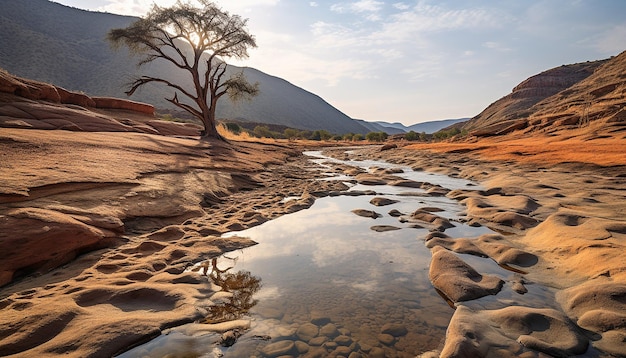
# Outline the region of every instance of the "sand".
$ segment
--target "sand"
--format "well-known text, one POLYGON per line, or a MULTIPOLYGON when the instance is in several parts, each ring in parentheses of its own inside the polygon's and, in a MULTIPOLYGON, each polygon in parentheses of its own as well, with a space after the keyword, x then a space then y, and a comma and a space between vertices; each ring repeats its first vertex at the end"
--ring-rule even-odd
MULTIPOLYGON (((184 272, 191 263, 256 243, 244 238, 220 239, 220 233, 247 228, 311 205, 316 198, 346 190, 342 183, 313 180, 319 174, 300 153, 303 147, 297 143, 213 142, 135 133, 86 133, 2 128, 0 134, 0 238, 3 244, 0 256, 0 353, 11 356, 55 356, 61 354, 85 357, 110 356, 155 337, 167 328, 197 321, 219 297, 219 290, 197 275, 184 272), (300 199, 283 202, 286 196, 300 199)), ((425 242, 441 264, 431 266, 431 280, 456 306, 443 349, 423 356, 461 357, 472 356, 568 356, 584 352, 590 345, 616 356, 626 356, 626 161, 623 140, 538 137, 531 141, 517 138, 486 139, 476 142, 405 146, 406 142, 382 151, 377 147, 354 151, 353 158, 384 159, 422 170, 475 180, 484 188, 451 190, 427 183, 403 181, 389 172, 359 173, 352 168, 338 168, 355 176, 360 183, 384 183, 424 189, 428 195, 452 197, 466 207, 461 220, 473 225, 486 225, 501 234, 459 239, 444 234, 450 223, 437 215, 437 208, 421 208, 400 218, 432 230, 425 242), (514 290, 522 294, 527 281, 556 288, 559 309, 513 306, 497 310, 478 310, 465 304, 477 295, 497 293, 503 283, 457 260, 456 252, 487 257, 521 271, 514 290)), ((328 152, 345 158, 341 149, 328 152)), ((223 327, 201 327, 219 332, 223 327)))

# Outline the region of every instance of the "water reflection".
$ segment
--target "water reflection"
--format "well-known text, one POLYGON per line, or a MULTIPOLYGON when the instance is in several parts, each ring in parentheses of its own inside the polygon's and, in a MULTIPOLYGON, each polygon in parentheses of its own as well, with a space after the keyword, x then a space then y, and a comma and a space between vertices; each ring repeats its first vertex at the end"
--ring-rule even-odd
POLYGON ((240 318, 247 314, 258 302, 253 296, 261 287, 261 279, 253 275, 248 271, 240 271, 233 273, 228 272, 233 268, 233 266, 223 269, 218 268, 216 257, 209 261, 205 262, 200 265, 203 275, 208 276, 212 283, 220 287, 222 291, 230 293, 223 302, 219 302, 208 308, 208 313, 203 323, 220 323, 235 320, 240 318))

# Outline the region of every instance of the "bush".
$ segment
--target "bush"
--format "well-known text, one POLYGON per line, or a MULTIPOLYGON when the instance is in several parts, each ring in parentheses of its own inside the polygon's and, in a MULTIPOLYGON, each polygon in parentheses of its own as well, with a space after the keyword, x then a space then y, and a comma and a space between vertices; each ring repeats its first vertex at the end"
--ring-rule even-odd
POLYGON ((388 136, 387 133, 383 132, 371 132, 367 134, 365 138, 369 141, 377 142, 381 142, 386 140, 388 136))
POLYGON ((234 123, 225 123, 226 129, 232 133, 236 134, 240 134, 242 129, 238 124, 234 123))
POLYGON ((419 135, 415 132, 412 129, 411 131, 405 134, 405 139, 409 141, 414 141, 419 139, 419 135))

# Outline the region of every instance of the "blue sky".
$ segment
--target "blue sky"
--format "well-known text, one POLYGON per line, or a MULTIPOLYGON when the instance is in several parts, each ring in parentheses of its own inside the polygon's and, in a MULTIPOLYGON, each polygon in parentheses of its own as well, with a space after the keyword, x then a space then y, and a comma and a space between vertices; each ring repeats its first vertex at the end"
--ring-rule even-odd
MULTIPOLYGON (((258 48, 251 51, 249 59, 233 64, 253 67, 272 75, 277 76, 318 95, 351 117, 373 121, 401 122, 407 125, 424 121, 475 116, 494 101, 509 93, 513 87, 525 79, 544 70, 566 64, 607 58, 626 50, 626 0, 541 0, 495 1, 460 0, 453 1, 367 0, 300 1, 290 0, 218 0, 217 4, 227 11, 249 19, 248 28, 256 36, 258 48)), ((172 5, 176 0, 55 0, 60 3, 79 8, 127 15, 142 16, 149 10, 153 2, 163 6, 172 5)))

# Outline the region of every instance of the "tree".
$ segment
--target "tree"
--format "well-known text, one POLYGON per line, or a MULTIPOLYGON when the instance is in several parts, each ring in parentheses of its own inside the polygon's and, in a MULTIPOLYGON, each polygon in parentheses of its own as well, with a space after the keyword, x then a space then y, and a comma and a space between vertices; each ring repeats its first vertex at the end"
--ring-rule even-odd
POLYGON ((180 0, 171 7, 160 7, 155 4, 145 18, 140 19, 125 28, 113 29, 108 34, 108 39, 115 48, 125 44, 131 51, 142 57, 139 67, 159 59, 165 60, 188 75, 194 88, 190 90, 184 83, 175 83, 160 77, 142 76, 134 80, 126 94, 130 96, 139 88, 150 83, 162 84, 174 90, 173 97, 166 100, 189 113, 202 122, 204 129, 201 136, 223 139, 216 129, 216 109, 218 100, 227 93, 231 99, 250 98, 258 93, 258 85, 247 82, 242 72, 226 77, 227 63, 222 59, 229 58, 243 59, 248 57, 247 49, 256 47, 255 38, 246 30, 247 21, 236 15, 231 15, 208 0, 197 0, 201 5, 200 9, 180 0))
POLYGON ((380 131, 382 132, 371 132, 367 133, 365 138, 369 141, 382 142, 386 140, 388 136, 387 133, 380 131))

